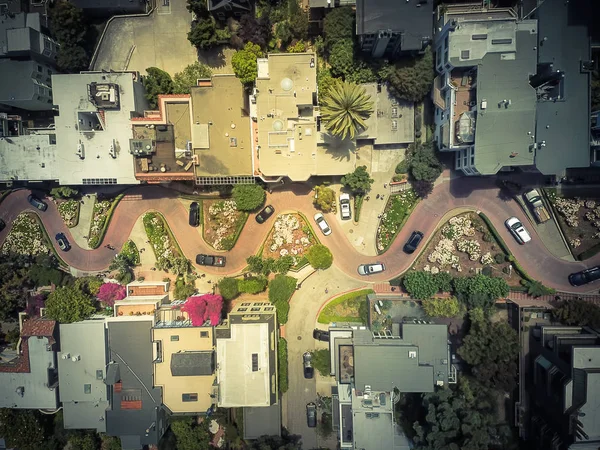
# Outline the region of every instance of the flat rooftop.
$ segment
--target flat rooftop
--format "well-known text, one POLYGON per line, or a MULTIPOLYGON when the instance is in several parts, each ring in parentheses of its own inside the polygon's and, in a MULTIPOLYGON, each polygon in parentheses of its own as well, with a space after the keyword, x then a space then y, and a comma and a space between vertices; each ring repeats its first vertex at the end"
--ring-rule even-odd
POLYGON ((233 75, 214 75, 210 82, 202 82, 200 86, 191 88, 192 108, 191 137, 194 154, 198 159, 198 163, 195 167, 195 176, 211 176, 215 177, 253 175, 250 118, 245 108, 244 89, 238 78, 233 75))
POLYGON ((585 398, 585 403, 579 408, 578 421, 581 423, 583 432, 590 438, 581 440, 578 436, 575 441, 583 442, 600 440, 600 373, 597 372, 600 367, 600 347, 589 347, 585 348, 573 348, 573 370, 585 379, 585 383, 579 383, 576 381, 569 381, 568 388, 573 388, 572 397, 580 399, 585 398), (576 392, 579 390, 585 390, 585 392, 576 392))

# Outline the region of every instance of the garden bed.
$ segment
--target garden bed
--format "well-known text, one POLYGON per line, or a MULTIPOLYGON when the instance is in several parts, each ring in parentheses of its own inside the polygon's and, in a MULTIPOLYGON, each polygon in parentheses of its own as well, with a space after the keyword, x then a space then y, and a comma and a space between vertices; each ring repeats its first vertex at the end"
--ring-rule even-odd
POLYGON ((520 286, 521 277, 514 268, 510 269, 509 255, 505 252, 483 220, 474 213, 465 213, 452 218, 437 231, 413 266, 414 269, 427 271, 434 274, 443 271, 450 273, 453 277, 464 275, 473 275, 479 272, 491 276, 505 279, 509 286, 520 286))
POLYGON ((153 212, 148 212, 143 217, 143 222, 145 230, 156 258, 156 267, 169 267, 171 260, 180 255, 176 243, 171 238, 170 231, 165 223, 163 218, 159 213, 153 212))
POLYGON ((296 270, 307 263, 305 253, 310 247, 318 242, 311 227, 307 224, 305 219, 299 214, 285 214, 278 216, 264 243, 262 253, 262 258, 279 258, 288 255, 294 257, 294 267, 296 270))
POLYGON ((395 195, 389 196, 385 209, 378 226, 376 240, 378 253, 381 254, 387 251, 406 222, 415 206, 418 202, 418 198, 412 189, 408 189, 395 195))
POLYGON ((366 325, 367 317, 366 318, 367 304, 367 295, 374 293, 372 289, 365 289, 344 294, 330 301, 323 309, 319 315, 318 322, 324 324, 328 324, 332 322, 360 322, 366 325))
POLYGON ((38 219, 32 214, 26 213, 22 213, 13 221, 13 225, 0 250, 0 254, 7 256, 11 254, 26 256, 36 256, 42 254, 48 254, 52 247, 38 219))
POLYGON ((58 199, 54 201, 56 202, 59 213, 65 224, 68 228, 72 228, 77 226, 79 220, 80 208, 80 201, 75 199, 58 199))
POLYGON ((203 229, 204 240, 216 250, 231 250, 234 246, 248 218, 248 213, 236 210, 236 204, 234 200, 204 200, 202 203, 204 224, 203 229))
POLYGON ((129 240, 124 243, 122 248, 120 254, 124 255, 134 266, 138 266, 140 263, 140 255, 139 250, 136 245, 132 240, 129 240))
POLYGON ((120 194, 113 199, 96 200, 93 209, 93 215, 88 236, 88 246, 93 249, 98 248, 102 241, 106 232, 110 220, 115 209, 119 202, 124 196, 124 194, 120 194))
POLYGON ((581 260, 587 259, 600 251, 600 198, 573 198, 563 197, 557 194, 556 191, 546 191, 553 208, 556 217, 568 243, 575 257, 581 260))

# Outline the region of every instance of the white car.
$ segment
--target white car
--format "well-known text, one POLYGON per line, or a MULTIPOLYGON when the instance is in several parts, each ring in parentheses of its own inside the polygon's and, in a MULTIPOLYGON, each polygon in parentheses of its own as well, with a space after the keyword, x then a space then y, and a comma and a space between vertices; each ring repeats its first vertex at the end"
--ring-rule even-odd
POLYGON ((325 236, 327 236, 331 234, 331 230, 328 225, 322 213, 318 213, 314 215, 314 219, 317 224, 325 236))
POLYGON ((351 216, 350 195, 346 193, 342 193, 339 198, 341 214, 341 218, 344 220, 347 220, 351 218, 351 216))
POLYGON ((359 275, 370 275, 378 273, 385 271, 385 265, 382 263, 375 263, 371 264, 363 264, 358 266, 358 271, 359 275))
POLYGON ((521 245, 526 243, 530 241, 531 237, 528 231, 524 227, 522 223, 515 217, 511 217, 505 221, 506 228, 508 228, 515 238, 521 245))

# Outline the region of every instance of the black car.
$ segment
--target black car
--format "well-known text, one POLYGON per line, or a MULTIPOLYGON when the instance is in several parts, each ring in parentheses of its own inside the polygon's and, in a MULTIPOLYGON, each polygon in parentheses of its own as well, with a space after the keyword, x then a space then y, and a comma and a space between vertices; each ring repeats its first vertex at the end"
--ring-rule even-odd
POLYGON ((33 195, 29 195, 28 198, 28 202, 33 206, 39 210, 42 211, 46 211, 47 209, 47 204, 35 196, 33 195))
POLYGON ((272 216, 275 211, 274 207, 272 205, 268 205, 260 211, 255 217, 256 221, 260 224, 264 223, 268 218, 272 216))
POLYGON ((194 202, 190 204, 189 217, 189 225, 193 227, 197 227, 199 224, 199 204, 196 202, 194 202))
POLYGON ((307 423, 308 427, 314 428, 317 424, 317 413, 316 406, 315 404, 311 402, 306 405, 307 423))
POLYGON ((303 366, 304 378, 308 379, 312 379, 314 375, 314 369, 311 362, 312 360, 312 356, 310 352, 305 352, 303 355, 303 366))
POLYGON ((57 233, 55 237, 59 247, 62 251, 69 251, 71 247, 64 233, 57 233))
POLYGON ((201 254, 196 255, 196 264, 206 266, 212 266, 221 267, 225 266, 226 262, 226 257, 220 256, 201 254))
POLYGON ((317 340, 325 342, 329 342, 329 337, 330 339, 329 332, 327 331, 320 330, 318 329, 314 329, 313 332, 313 338, 317 340))
POLYGON ((1 219, 0 220, 0 231, 2 231, 6 226, 5 222, 1 219))
POLYGON ((571 285, 576 286, 581 286, 595 281, 600 280, 600 266, 595 266, 579 272, 575 273, 569 275, 568 279, 571 285))
POLYGON ((408 254, 411 254, 416 250, 424 236, 422 232, 418 231, 413 231, 413 232, 406 243, 405 244, 403 248, 403 251, 408 254))

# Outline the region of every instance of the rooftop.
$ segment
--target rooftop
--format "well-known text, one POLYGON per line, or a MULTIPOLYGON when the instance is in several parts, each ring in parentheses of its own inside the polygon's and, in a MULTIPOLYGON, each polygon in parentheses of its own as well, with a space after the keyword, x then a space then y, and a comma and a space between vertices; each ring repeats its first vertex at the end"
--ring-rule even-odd
POLYGON ((206 81, 191 89, 192 106, 193 110, 191 136, 193 150, 198 162, 195 168, 195 176, 211 176, 215 177, 253 175, 252 160, 252 149, 250 137, 250 120, 246 109, 244 89, 238 78, 233 75, 214 75, 210 81, 206 81))
POLYGON ((7 15, 2 17, 0 24, 0 55, 5 55, 10 52, 30 49, 41 54, 39 33, 41 30, 40 13, 28 13, 22 12, 12 16, 7 15))
MULTIPOLYGON (((37 69, 38 63, 32 60, 26 61, 22 61, 7 59, 0 59, 0 73, 2 73, 2 83, 0 83, 0 103, 10 103, 26 100, 35 100, 38 92, 34 89, 39 86, 32 81, 32 76, 37 69)), ((49 110, 53 108, 50 101, 45 109, 49 110)), ((45 88, 43 80, 40 79, 41 88, 45 88)), ((49 79, 48 75, 44 73, 43 77, 49 79)))
POLYGON ((268 407, 251 407, 243 408, 244 430, 244 439, 256 439, 263 435, 274 436, 280 436, 281 432, 281 405, 275 404, 268 407))

